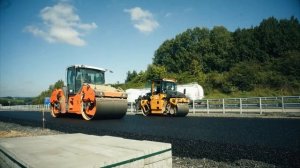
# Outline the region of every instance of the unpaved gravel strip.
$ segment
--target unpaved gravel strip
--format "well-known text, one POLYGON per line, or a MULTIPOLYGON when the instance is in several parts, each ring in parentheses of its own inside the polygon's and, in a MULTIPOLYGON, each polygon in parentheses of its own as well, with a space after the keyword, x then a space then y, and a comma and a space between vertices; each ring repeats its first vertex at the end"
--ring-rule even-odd
POLYGON ((37 128, 37 127, 22 126, 18 124, 10 123, 0 122, 0 138, 4 138, 19 137, 31 136, 50 135, 61 134, 62 132, 52 130, 48 129, 37 128))

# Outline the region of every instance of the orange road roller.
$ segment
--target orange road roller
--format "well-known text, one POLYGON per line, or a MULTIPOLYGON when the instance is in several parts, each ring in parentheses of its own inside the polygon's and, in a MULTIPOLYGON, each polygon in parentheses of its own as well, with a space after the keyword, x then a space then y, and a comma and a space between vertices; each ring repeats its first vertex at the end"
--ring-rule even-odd
POLYGON ((66 68, 66 81, 67 85, 62 88, 56 89, 52 92, 50 99, 51 107, 51 115, 56 118, 66 113, 70 113, 82 115, 85 120, 89 120, 97 118, 105 119, 103 118, 112 119, 119 119, 125 116, 127 109, 127 95, 124 90, 115 88, 109 85, 105 85, 105 75, 106 69, 99 68, 91 66, 81 65, 73 65, 66 68))

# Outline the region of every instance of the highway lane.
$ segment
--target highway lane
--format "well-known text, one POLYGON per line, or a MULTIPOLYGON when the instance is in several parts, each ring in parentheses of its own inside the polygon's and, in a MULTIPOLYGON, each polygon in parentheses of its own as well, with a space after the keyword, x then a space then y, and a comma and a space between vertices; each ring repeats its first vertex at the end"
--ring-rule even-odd
MULTIPOLYGON (((89 132, 96 132, 100 130, 121 132, 128 133, 149 135, 156 136, 164 136, 172 138, 201 140, 211 142, 250 145, 257 145, 273 147, 288 148, 292 149, 296 148, 300 149, 300 119, 281 119, 259 118, 228 118, 206 117, 197 117, 193 116, 181 117, 171 117, 155 116, 145 117, 141 115, 128 115, 120 120, 100 120, 86 121, 82 120, 80 116, 69 115, 61 118, 52 118, 49 113, 45 113, 46 122, 47 126, 56 128, 55 125, 62 127, 76 127, 84 132, 83 128, 87 128, 89 132)), ((32 124, 37 124, 42 122, 42 113, 38 112, 28 112, 24 111, 16 112, 10 112, 0 111, 0 120, 4 120, 11 119, 11 120, 32 122, 32 124)))
MULTIPOLYGON (((46 127, 48 128, 70 133, 79 132, 88 134, 121 136, 127 138, 154 140, 173 143, 174 155, 189 157, 205 157, 217 160, 225 160, 243 159, 241 158, 260 160, 270 163, 274 163, 278 165, 285 164, 286 160, 292 162, 292 166, 299 165, 299 161, 293 161, 299 153, 300 145, 300 119, 288 119, 252 118, 233 118, 201 117, 192 116, 182 117, 171 117, 155 116, 145 117, 141 115, 126 115, 122 120, 101 120, 85 121, 79 116, 70 115, 60 118, 52 118, 49 113, 45 113, 46 121, 46 127), (286 153, 284 157, 279 153, 286 153), (257 154, 258 151, 263 154, 257 154)), ((0 121, 11 122, 33 126, 42 126, 42 112, 32 112, 0 111, 0 121)))

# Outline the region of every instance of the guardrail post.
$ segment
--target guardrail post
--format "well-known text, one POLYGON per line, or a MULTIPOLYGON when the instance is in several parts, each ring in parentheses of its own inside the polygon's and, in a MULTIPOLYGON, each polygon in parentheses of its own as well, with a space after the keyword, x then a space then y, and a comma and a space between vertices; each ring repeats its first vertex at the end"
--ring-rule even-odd
POLYGON ((130 108, 132 114, 133 112, 133 102, 130 103, 131 107, 130 108))
POLYGON ((285 109, 284 102, 284 97, 282 95, 281 99, 282 107, 282 112, 285 112, 285 110, 284 107, 285 109))
POLYGON ((43 107, 42 112, 42 118, 43 116, 42 120, 43 126, 43 131, 45 128, 45 120, 46 122, 44 112, 45 111, 43 107))
POLYGON ((242 98, 238 99, 240 100, 240 114, 242 114, 242 98))
POLYGON ((209 114, 209 102, 207 98, 206 102, 207 106, 207 114, 209 114))
POLYGON ((260 111, 260 115, 262 115, 262 101, 260 96, 259 99, 259 105, 260 111))
POLYGON ((195 107, 194 98, 193 101, 193 114, 195 114, 195 107))
POLYGON ((225 101, 223 97, 222 101, 223 109, 223 114, 225 114, 225 101))

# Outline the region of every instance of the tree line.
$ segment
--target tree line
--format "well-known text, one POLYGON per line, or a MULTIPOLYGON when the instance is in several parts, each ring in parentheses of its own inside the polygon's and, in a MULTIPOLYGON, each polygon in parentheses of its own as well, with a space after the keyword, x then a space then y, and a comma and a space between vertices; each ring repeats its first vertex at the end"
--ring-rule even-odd
POLYGON ((38 96, 33 99, 32 103, 35 104, 44 104, 44 100, 46 97, 50 97, 53 90, 55 89, 62 88, 64 85, 64 81, 62 80, 58 80, 58 81, 54 83, 55 84, 49 86, 47 90, 42 91, 38 96))
POLYGON ((55 89, 62 88, 64 85, 64 81, 62 80, 58 80, 58 81, 48 87, 48 89, 41 92, 38 96, 34 97, 0 97, 0 104, 3 106, 7 106, 12 105, 10 106, 17 105, 23 105, 40 104, 44 104, 44 101, 46 97, 50 97, 53 90, 55 89))
POLYGON ((0 105, 5 106, 21 105, 27 105, 32 104, 33 98, 31 97, 13 97, 7 96, 9 97, 0 97, 0 105))
POLYGON ((185 31, 177 35, 173 39, 165 40, 154 53, 153 61, 145 71, 137 72, 135 70, 127 72, 127 77, 124 84, 120 85, 122 88, 143 87, 146 81, 154 78, 167 77, 175 78, 180 83, 197 82, 204 87, 205 92, 207 96, 232 95, 262 96, 283 95, 300 95, 300 25, 298 19, 294 17, 279 20, 273 17, 262 20, 258 26, 249 28, 239 28, 232 32, 221 26, 216 26, 211 29, 196 27, 185 31))

